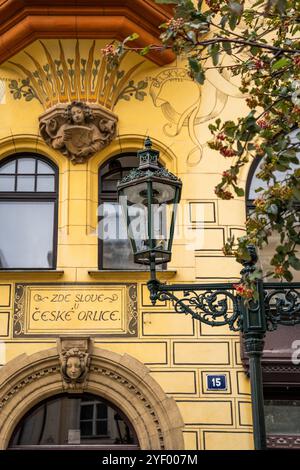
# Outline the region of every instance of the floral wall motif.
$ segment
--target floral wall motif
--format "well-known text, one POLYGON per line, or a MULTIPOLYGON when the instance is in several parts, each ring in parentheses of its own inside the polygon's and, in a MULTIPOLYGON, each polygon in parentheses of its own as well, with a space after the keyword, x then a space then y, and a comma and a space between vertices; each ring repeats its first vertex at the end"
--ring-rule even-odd
POLYGON ((112 67, 101 50, 97 50, 94 40, 86 56, 82 57, 78 40, 76 43, 73 57, 68 56, 61 41, 58 41, 59 53, 57 58, 53 57, 45 43, 40 41, 40 45, 43 50, 45 60, 42 64, 31 54, 24 50, 24 54, 30 59, 31 66, 27 67, 20 63, 12 60, 8 62, 22 72, 25 77, 19 82, 14 79, 10 80, 9 89, 14 99, 18 100, 24 98, 27 102, 36 99, 47 109, 58 103, 64 103, 76 100, 100 104, 108 109, 113 110, 118 101, 122 99, 128 101, 133 97, 140 101, 144 100, 148 84, 146 80, 135 81, 132 77, 145 61, 141 60, 126 70, 124 66, 125 54, 118 69, 112 67))

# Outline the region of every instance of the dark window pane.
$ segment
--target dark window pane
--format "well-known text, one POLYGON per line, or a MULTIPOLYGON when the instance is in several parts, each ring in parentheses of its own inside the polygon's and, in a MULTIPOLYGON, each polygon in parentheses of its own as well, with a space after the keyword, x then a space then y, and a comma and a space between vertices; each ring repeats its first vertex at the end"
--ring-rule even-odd
POLYGON ((92 419, 93 417, 93 410, 94 406, 92 405, 81 405, 80 418, 81 419, 92 419))
POLYGON ((107 421, 97 421, 96 424, 96 434, 99 435, 107 435, 107 421))
POLYGON ((267 433, 270 434, 300 434, 300 400, 265 400, 265 418, 267 433))
POLYGON ((18 176, 17 179, 17 191, 20 192, 24 192, 22 191, 29 192, 33 192, 35 188, 34 189, 35 181, 35 177, 33 176, 18 176))
POLYGON ((134 263, 130 242, 127 236, 127 231, 121 211, 121 206, 117 203, 110 202, 102 204, 101 211, 104 217, 99 224, 99 236, 103 238, 103 248, 102 252, 103 256, 103 269, 122 269, 127 270, 129 269, 144 270, 145 266, 134 263))
POLYGON ((120 179, 120 178, 116 180, 111 180, 107 179, 103 180, 102 187, 102 189, 105 193, 105 191, 116 192, 116 189, 117 183, 120 179))
MULTIPOLYGON (((85 394, 77 396, 69 393, 67 396, 57 396, 49 398, 36 406, 27 413, 16 426, 8 447, 14 446, 27 445, 65 445, 70 442, 69 437, 69 430, 81 429, 81 444, 103 444, 103 437, 95 438, 97 434, 100 436, 106 436, 106 442, 108 445, 113 444, 117 444, 116 438, 119 434, 114 417, 117 411, 109 405, 106 405, 110 410, 108 414, 110 421, 102 420, 80 420, 80 410, 83 402, 86 403, 89 399, 102 405, 102 403, 97 396, 89 395, 85 394), (108 429, 111 430, 111 439, 107 435, 108 429)), ((125 423, 119 414, 119 429, 124 437, 122 442, 136 443, 131 425, 129 425, 127 440, 125 440, 125 423)))
POLYGON ((55 173, 53 168, 48 164, 40 160, 38 162, 38 167, 37 172, 40 174, 53 174, 55 173))
POLYGON ((35 169, 36 159, 30 158, 22 158, 18 159, 18 174, 29 174, 27 173, 33 174, 35 173, 35 169))
POLYGON ((39 192, 54 192, 55 190, 55 181, 54 176, 38 176, 37 179, 37 186, 36 190, 39 192))
POLYGON ((53 238, 54 216, 54 202, 30 201, 0 201, 0 218, 1 222, 0 239, 0 267, 5 268, 48 268, 52 267, 53 259, 53 238))
POLYGON ((98 418, 106 419, 107 417, 107 406, 104 404, 97 404, 97 418, 100 419, 98 418))
POLYGON ((80 425, 81 436, 92 436, 93 434, 93 425, 92 421, 88 422, 81 422, 80 425))
POLYGON ((16 164, 16 160, 14 160, 7 163, 0 167, 0 174, 7 173, 15 173, 16 164))
POLYGON ((10 192, 15 190, 15 177, 13 176, 6 176, 0 175, 0 192, 10 192))

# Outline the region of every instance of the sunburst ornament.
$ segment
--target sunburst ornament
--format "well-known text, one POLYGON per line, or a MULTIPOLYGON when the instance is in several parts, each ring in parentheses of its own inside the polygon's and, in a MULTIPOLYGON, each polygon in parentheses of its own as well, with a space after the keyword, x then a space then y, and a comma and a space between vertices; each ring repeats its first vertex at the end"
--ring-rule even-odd
MULTIPOLYGON (((66 103, 74 101, 81 101, 98 104, 112 111, 119 99, 124 98, 124 92, 136 71, 141 67, 145 60, 141 60, 126 70, 124 61, 128 53, 125 52, 121 59, 118 67, 112 67, 110 62, 100 49, 96 51, 96 41, 93 42, 87 54, 82 56, 80 52, 80 43, 77 39, 72 57, 66 55, 62 42, 58 41, 59 54, 55 58, 50 52, 45 43, 40 41, 45 59, 43 64, 27 51, 23 51, 32 64, 30 68, 19 62, 9 61, 12 65, 20 70, 25 77, 22 81, 23 85, 27 86, 27 94, 22 93, 28 101, 34 98, 38 99, 44 108, 48 109, 59 103, 66 103)), ((146 82, 140 81, 135 91, 137 99, 143 99, 146 93, 142 90, 147 86, 146 82)), ((12 93, 18 93, 18 85, 16 80, 11 80, 10 87, 12 93)), ((21 93, 16 95, 16 99, 21 98, 21 93)))
POLYGON ((93 41, 86 55, 82 56, 78 39, 74 48, 74 54, 70 58, 65 52, 62 41, 58 41, 58 57, 51 53, 44 42, 40 41, 45 61, 39 60, 31 53, 23 51, 27 58, 26 64, 15 61, 8 61, 25 75, 21 87, 16 80, 11 80, 9 87, 15 99, 20 99, 24 97, 26 101, 37 99, 44 108, 44 112, 39 118, 39 124, 41 136, 50 147, 61 152, 75 163, 82 163, 108 145, 116 137, 118 116, 112 112, 116 104, 121 99, 130 100, 130 95, 134 95, 136 99, 143 100, 146 94, 144 89, 148 86, 147 82, 141 81, 135 85, 132 76, 141 67, 145 60, 140 60, 129 68, 124 66, 124 60, 128 53, 125 52, 117 67, 113 66, 103 50, 96 51, 96 41, 93 41))

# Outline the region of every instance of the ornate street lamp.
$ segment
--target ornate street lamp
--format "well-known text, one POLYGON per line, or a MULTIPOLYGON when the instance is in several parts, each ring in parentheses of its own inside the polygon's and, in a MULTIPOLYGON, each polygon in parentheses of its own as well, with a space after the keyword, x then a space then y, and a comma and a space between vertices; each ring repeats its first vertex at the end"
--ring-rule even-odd
POLYGON ((177 206, 180 200, 182 183, 176 176, 158 164, 159 152, 152 149, 152 143, 149 137, 145 140, 145 149, 138 152, 139 162, 139 167, 133 170, 117 184, 119 199, 127 223, 128 233, 133 252, 135 263, 153 266, 166 263, 171 260, 171 251, 174 233, 177 206))
MULTIPOLYGON (((249 359, 249 371, 251 386, 253 429, 255 449, 266 449, 263 387, 261 363, 265 333, 276 329, 278 324, 293 325, 300 323, 300 283, 269 283, 257 282, 257 299, 244 300, 237 292, 233 283, 200 284, 161 284, 156 277, 156 265, 170 262, 175 225, 176 209, 180 199, 182 183, 177 177, 158 165, 158 152, 152 149, 151 141, 148 137, 145 142, 145 149, 138 152, 140 159, 139 167, 131 172, 118 183, 119 198, 121 202, 136 263, 150 265, 151 277, 147 284, 152 302, 171 300, 175 311, 180 314, 189 314, 200 322, 214 327, 227 325, 231 331, 241 331, 249 359)), ((246 279, 255 269, 257 258, 255 247, 248 246, 248 259, 242 263, 241 282, 244 283, 246 279)))

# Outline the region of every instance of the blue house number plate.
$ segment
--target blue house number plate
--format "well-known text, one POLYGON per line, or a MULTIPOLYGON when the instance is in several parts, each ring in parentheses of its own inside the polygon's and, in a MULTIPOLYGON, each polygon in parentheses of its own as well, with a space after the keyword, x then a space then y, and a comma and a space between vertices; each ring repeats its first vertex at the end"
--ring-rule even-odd
POLYGON ((220 375, 207 375, 207 390, 210 391, 219 390, 217 391, 224 390, 222 391, 227 390, 227 382, 226 375, 224 374, 220 375))

